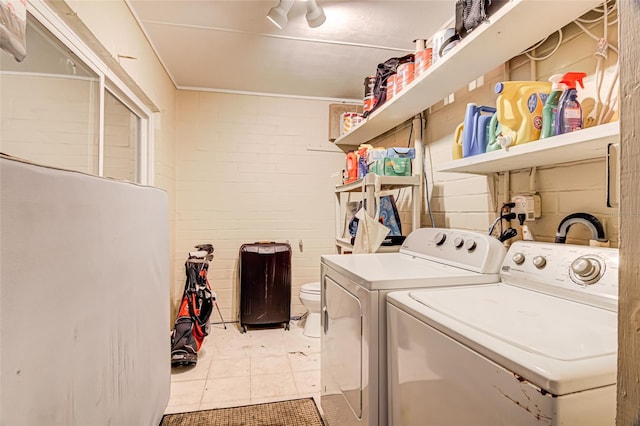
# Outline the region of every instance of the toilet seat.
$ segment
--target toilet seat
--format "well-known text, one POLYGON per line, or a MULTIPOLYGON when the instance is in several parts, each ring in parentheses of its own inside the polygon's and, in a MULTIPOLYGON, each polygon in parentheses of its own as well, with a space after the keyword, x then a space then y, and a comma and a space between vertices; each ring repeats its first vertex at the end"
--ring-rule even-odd
POLYGON ((302 293, 312 295, 319 295, 321 292, 320 286, 320 282, 311 282, 305 284, 301 286, 300 293, 302 293))

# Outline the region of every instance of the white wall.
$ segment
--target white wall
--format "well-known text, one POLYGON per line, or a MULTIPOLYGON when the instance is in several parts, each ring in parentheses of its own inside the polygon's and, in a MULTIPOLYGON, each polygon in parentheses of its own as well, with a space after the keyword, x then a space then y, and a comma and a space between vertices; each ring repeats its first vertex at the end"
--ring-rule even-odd
MULTIPOLYGON (((210 267, 209 280, 216 293, 225 320, 237 319, 238 287, 238 256, 241 244, 262 241, 290 242, 292 247, 292 314, 305 312, 297 296, 302 283, 319 280, 320 255, 335 252, 333 189, 339 178, 337 172, 344 167, 344 154, 327 141, 328 102, 321 101, 189 91, 179 91, 177 98, 177 147, 176 151, 177 203, 174 304, 181 298, 184 279, 183 265, 188 252, 198 243, 212 243, 215 248, 215 257, 210 267)), ((214 311, 212 321, 220 320, 214 311)))

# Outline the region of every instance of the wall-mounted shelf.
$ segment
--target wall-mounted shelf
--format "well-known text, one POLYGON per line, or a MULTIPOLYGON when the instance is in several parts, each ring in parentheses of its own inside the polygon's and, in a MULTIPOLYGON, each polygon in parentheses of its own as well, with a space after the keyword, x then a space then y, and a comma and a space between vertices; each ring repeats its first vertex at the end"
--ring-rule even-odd
POLYGON ((547 165, 551 165, 583 160, 606 157, 608 143, 619 142, 619 121, 597 126, 512 147, 507 151, 501 149, 499 150, 443 163, 436 167, 436 171, 481 174, 490 174, 504 171, 522 169, 547 165))
POLYGON ((562 1, 553 3, 553 8, 543 7, 538 0, 511 0, 503 6, 486 22, 472 32, 456 47, 398 94, 375 111, 367 120, 345 135, 335 140, 335 144, 344 147, 357 146, 372 139, 431 106, 471 81, 521 53, 524 50, 601 3, 601 0, 562 1))

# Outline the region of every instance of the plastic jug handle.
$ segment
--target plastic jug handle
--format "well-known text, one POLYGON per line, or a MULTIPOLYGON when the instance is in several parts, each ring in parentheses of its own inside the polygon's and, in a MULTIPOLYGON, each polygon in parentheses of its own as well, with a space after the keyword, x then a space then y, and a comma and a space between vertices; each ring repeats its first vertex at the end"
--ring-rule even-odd
POLYGON ((495 114, 496 112, 496 108, 491 107, 487 106, 482 106, 478 108, 480 112, 484 112, 488 114, 495 114))
POLYGON ((462 158, 462 134, 464 127, 464 123, 461 123, 455 128, 454 139, 452 156, 453 160, 462 158))
POLYGON ((517 127, 518 123, 518 119, 520 114, 517 107, 513 105, 509 108, 512 116, 508 117, 504 112, 508 109, 506 107, 507 103, 510 103, 508 98, 505 96, 499 96, 497 100, 498 108, 501 112, 501 118, 500 123, 501 125, 512 129, 517 127))

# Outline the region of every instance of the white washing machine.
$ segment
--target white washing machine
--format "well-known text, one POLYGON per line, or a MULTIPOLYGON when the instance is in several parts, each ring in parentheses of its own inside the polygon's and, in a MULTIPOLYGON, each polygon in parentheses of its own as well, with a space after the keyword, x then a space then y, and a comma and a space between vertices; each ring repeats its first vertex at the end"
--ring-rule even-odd
POLYGON ((398 253, 340 255, 326 255, 321 258, 321 304, 322 308, 321 359, 321 403, 328 425, 365 425, 374 426, 387 425, 386 294, 393 290, 439 286, 481 284, 499 281, 498 272, 507 249, 495 238, 469 231, 431 228, 422 228, 411 232, 398 253))
POLYGON ((439 288, 392 293, 388 295, 389 405, 390 424, 397 426, 435 425, 480 426, 513 425, 615 425, 616 404, 618 250, 548 243, 516 242, 511 247, 501 267, 501 283, 480 286, 439 288))

